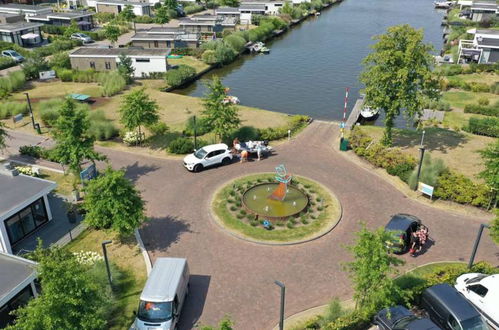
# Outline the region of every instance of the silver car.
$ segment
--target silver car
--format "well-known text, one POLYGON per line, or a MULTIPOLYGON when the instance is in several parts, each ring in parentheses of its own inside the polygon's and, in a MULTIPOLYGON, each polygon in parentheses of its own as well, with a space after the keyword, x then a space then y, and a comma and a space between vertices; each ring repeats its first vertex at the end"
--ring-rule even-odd
POLYGON ((83 33, 73 33, 70 38, 74 40, 78 40, 83 42, 84 43, 89 43, 93 42, 92 38, 87 35, 83 33))
POLYGON ((14 50, 5 50, 1 52, 2 57, 6 57, 10 58, 16 62, 19 63, 23 62, 25 59, 24 57, 14 50))

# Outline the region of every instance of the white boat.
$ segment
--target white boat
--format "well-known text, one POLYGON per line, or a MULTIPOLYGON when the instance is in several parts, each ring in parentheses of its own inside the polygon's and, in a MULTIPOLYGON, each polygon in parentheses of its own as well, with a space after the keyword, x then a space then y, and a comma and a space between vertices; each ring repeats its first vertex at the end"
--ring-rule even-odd
POLYGON ((372 120, 376 119, 379 114, 379 109, 374 109, 369 106, 365 106, 362 110, 361 108, 360 115, 366 120, 372 120))
POLYGON ((229 104, 227 103, 236 104, 234 105, 240 104, 240 100, 236 96, 232 96, 228 95, 222 102, 224 104, 229 104))
POLYGON ((435 1, 434 3, 434 7, 437 9, 447 9, 451 7, 452 3, 452 1, 435 1))

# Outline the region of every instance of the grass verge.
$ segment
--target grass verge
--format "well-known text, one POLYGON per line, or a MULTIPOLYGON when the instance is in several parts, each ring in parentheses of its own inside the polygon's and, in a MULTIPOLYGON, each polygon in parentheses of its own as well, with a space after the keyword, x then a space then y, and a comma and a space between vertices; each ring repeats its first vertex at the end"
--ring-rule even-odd
POLYGON ((40 178, 56 182, 57 183, 57 187, 55 190, 58 194, 66 196, 70 196, 72 192, 73 188, 73 175, 69 174, 65 175, 57 172, 46 170, 40 170, 40 178))
POLYGON ((230 192, 234 184, 239 185, 259 179, 273 178, 273 174, 256 174, 237 179, 230 182, 216 192, 215 196, 212 202, 212 207, 216 220, 225 228, 237 236, 259 242, 266 243, 295 243, 316 237, 326 233, 335 226, 340 219, 341 215, 341 206, 339 200, 330 192, 326 188, 319 184, 303 177, 295 177, 301 184, 308 185, 323 199, 324 211, 315 219, 305 226, 275 230, 267 230, 259 226, 254 227, 238 219, 231 214, 227 207, 227 200, 230 196, 230 192))

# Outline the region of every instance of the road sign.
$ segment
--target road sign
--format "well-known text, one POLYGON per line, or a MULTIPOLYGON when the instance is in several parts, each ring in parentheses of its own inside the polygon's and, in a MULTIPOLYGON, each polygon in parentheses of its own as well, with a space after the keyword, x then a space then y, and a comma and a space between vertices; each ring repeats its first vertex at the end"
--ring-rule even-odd
POLYGON ((97 172, 95 164, 93 164, 88 167, 80 172, 80 177, 82 181, 86 180, 90 180, 96 177, 97 176, 97 172))
POLYGON ((424 194, 429 196, 431 200, 434 191, 434 187, 423 183, 421 182, 419 182, 418 185, 418 191, 419 191, 424 194))

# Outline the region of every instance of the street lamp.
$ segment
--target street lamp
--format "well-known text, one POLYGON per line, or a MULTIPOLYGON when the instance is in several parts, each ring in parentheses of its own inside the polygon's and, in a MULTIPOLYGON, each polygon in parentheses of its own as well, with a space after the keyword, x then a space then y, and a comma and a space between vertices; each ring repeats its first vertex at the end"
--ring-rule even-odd
POLYGON ((425 132, 423 129, 421 141, 419 149, 420 149, 420 158, 418 166, 416 181, 416 185, 414 189, 415 190, 419 189, 418 188, 420 175, 422 167, 423 160, 425 151, 425 149, 423 145, 425 132))
POLYGON ((475 240, 471 256, 469 261, 468 266, 469 270, 472 267, 474 260, 478 247, 483 231, 484 228, 489 228, 489 225, 485 224, 480 224, 480 228, 479 228, 476 240, 475 240))
POLYGON ((280 287, 281 294, 280 309, 280 314, 279 329, 282 330, 284 329, 284 317, 285 297, 285 286, 282 282, 275 280, 274 282, 276 285, 280 287))
POLYGON ((108 261, 106 245, 110 244, 113 242, 110 240, 106 240, 102 242, 102 246, 103 252, 104 257, 107 271, 108 278, 111 288, 112 286, 112 278, 109 265, 109 261, 108 261))
POLYGON ((30 113, 33 129, 37 130, 36 129, 35 122, 30 100, 29 95, 29 93, 23 93, 26 95, 28 106, 30 113))

